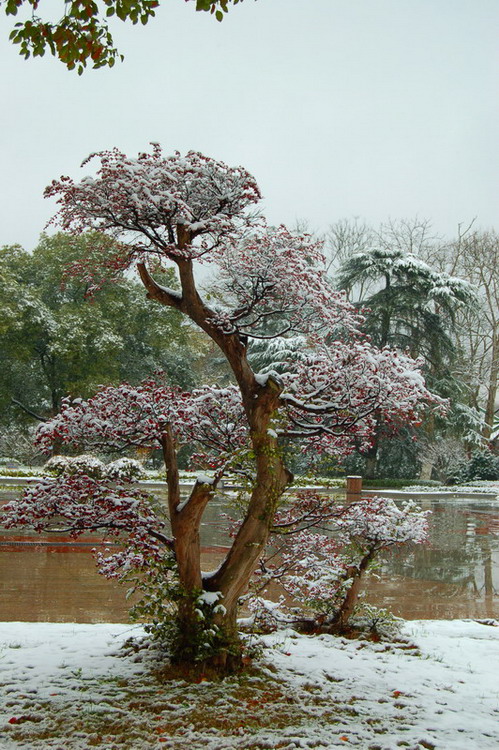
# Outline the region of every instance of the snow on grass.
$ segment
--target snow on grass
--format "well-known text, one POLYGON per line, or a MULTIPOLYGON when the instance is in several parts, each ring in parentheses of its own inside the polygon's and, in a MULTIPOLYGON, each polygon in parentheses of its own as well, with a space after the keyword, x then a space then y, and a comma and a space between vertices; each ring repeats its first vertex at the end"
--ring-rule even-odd
POLYGON ((227 750, 358 747, 364 750, 396 750, 401 747, 447 750, 491 750, 499 747, 499 683, 496 676, 499 659, 499 627, 468 621, 413 621, 404 624, 405 642, 390 644, 323 636, 304 636, 288 631, 263 637, 265 646, 262 657, 247 672, 219 683, 207 682, 200 673, 199 682, 187 683, 175 672, 153 673, 145 651, 120 650, 121 645, 131 634, 140 635, 142 630, 125 625, 88 625, 37 623, 0 623, 0 693, 5 697, 0 707, 0 747, 4 750, 87 750, 95 747, 107 750, 148 750, 152 748, 227 750))

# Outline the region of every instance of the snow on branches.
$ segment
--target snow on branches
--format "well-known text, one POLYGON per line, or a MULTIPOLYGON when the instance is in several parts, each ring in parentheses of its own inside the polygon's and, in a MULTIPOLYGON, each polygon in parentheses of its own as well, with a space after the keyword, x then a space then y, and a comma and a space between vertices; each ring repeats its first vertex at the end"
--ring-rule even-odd
MULTIPOLYGON (((148 261, 151 274, 165 263, 179 264, 194 260, 216 263, 219 271, 216 295, 219 305, 208 316, 211 322, 225 332, 266 339, 295 333, 336 336, 341 332, 358 333, 362 320, 343 292, 336 291, 327 277, 321 243, 308 236, 291 233, 283 226, 269 227, 262 218, 248 213, 247 209, 261 198, 255 179, 240 167, 233 168, 195 152, 164 157, 158 145, 153 144, 153 151, 131 159, 116 149, 92 155, 84 164, 94 157, 101 160, 96 177, 86 177, 78 183, 66 176, 46 187, 45 196, 57 198, 60 208, 53 222, 70 231, 99 230, 103 239, 69 270, 71 274, 84 278, 91 290, 99 287, 107 278, 111 279, 135 262, 148 261), (116 242, 110 244, 106 234, 116 242)), ((150 279, 150 284, 164 292, 163 301, 179 308, 187 291, 182 280, 182 293, 163 288, 150 279)))
MULTIPOLYGON (((279 399, 282 410, 275 420, 275 434, 300 440, 302 449, 336 456, 348 454, 355 446, 367 448, 381 412, 386 424, 417 423, 422 407, 432 402, 442 409, 443 402, 427 391, 417 362, 388 348, 378 350, 367 343, 356 341, 349 344, 338 342, 294 363, 294 371, 283 374, 284 390, 279 399)), ((38 427, 37 444, 48 452, 54 443, 119 451, 132 447, 160 448, 166 429, 170 428, 178 445, 190 444, 195 447, 194 462, 201 467, 219 469, 228 464, 241 448, 248 444, 249 431, 239 389, 234 385, 220 387, 207 385, 187 393, 168 385, 162 372, 136 386, 125 384, 105 387, 90 399, 63 400, 61 412, 38 427)), ((255 376, 263 382, 267 376, 255 376)))
POLYGON ((131 570, 148 564, 152 560, 160 560, 172 544, 165 534, 165 525, 153 510, 149 496, 129 483, 94 478, 81 474, 64 475, 56 479, 45 479, 26 490, 22 499, 10 502, 4 508, 2 519, 3 525, 7 528, 26 526, 33 528, 38 532, 64 532, 75 538, 86 532, 98 531, 104 533, 107 539, 122 543, 126 546, 112 557, 112 565, 107 556, 100 554, 100 567, 108 577, 121 577, 131 570))
POLYGON ((265 623, 277 625, 280 618, 288 621, 297 617, 296 605, 300 608, 299 618, 313 617, 313 627, 345 629, 358 602, 361 580, 380 551, 393 547, 410 543, 421 544, 427 541, 429 511, 421 511, 412 501, 398 507, 391 499, 375 497, 344 505, 315 492, 303 491, 298 493, 278 511, 271 534, 269 552, 261 561, 260 567, 255 576, 250 604, 254 611, 261 614, 263 609, 265 623), (271 583, 277 583, 284 594, 278 607, 271 606, 270 611, 261 595, 271 583))
POLYGON ((118 451, 130 447, 160 448, 166 429, 170 428, 178 445, 190 443, 196 446, 195 460, 199 465, 219 468, 247 441, 248 431, 239 390, 233 385, 223 387, 205 386, 188 393, 167 385, 163 373, 159 373, 135 387, 125 383, 118 386, 108 386, 86 401, 81 399, 64 399, 59 414, 41 425, 37 432, 37 442, 43 450, 49 451, 54 442, 75 446, 92 447, 118 451))
POLYGON ((179 390, 151 378, 136 387, 125 383, 118 386, 108 386, 86 401, 82 399, 63 399, 60 413, 38 427, 37 442, 43 450, 49 451, 55 441, 66 445, 101 447, 119 451, 129 446, 159 447, 162 433, 171 421, 176 421, 179 403, 182 397, 179 390))
POLYGON ((392 279, 392 287, 405 287, 418 295, 428 305, 433 302, 450 312, 454 304, 472 304, 476 302, 476 293, 471 284, 463 279, 435 270, 415 254, 406 252, 399 247, 382 247, 354 254, 343 265, 339 272, 338 285, 342 288, 347 288, 357 281, 368 280, 377 280, 384 277, 392 279))
MULTIPOLYGON (((178 152, 165 158, 159 144, 152 144, 152 153, 140 153, 137 158, 130 158, 117 149, 92 154, 83 162, 82 167, 95 158, 100 159, 100 166, 95 177, 87 176, 77 184, 67 176, 53 181, 45 190, 45 197, 56 197, 61 209, 52 221, 68 231, 77 232, 92 230, 108 233, 121 243, 121 251, 113 258, 117 269, 122 269, 144 254, 151 253, 167 258, 199 258, 210 252, 219 242, 221 237, 230 235, 244 223, 246 208, 260 199, 260 192, 255 181, 248 172, 240 167, 231 168, 221 162, 190 150, 184 157, 178 152)), ((87 273, 109 273, 114 261, 107 257, 103 267, 98 268, 98 259, 94 257, 95 269, 87 269, 87 273)))
POLYGON ((361 449, 368 448, 381 413, 386 424, 394 426, 403 422, 417 425, 421 417, 420 412, 431 403, 441 409, 445 407, 445 402, 427 391, 420 368, 423 364, 390 348, 378 349, 365 341, 334 341, 329 346, 323 345, 312 355, 297 361, 293 372, 284 375, 285 390, 280 397, 286 407, 288 424, 283 431, 286 436, 304 439, 306 445, 326 454, 339 455, 352 449, 354 443, 361 449))
POLYGON ((219 316, 218 323, 227 331, 237 331, 254 338, 273 339, 292 334, 318 334, 323 337, 346 332, 350 335, 357 334, 362 320, 343 292, 335 291, 325 272, 325 259, 322 253, 322 242, 314 240, 309 236, 292 234, 284 227, 262 227, 215 250, 214 257, 220 269, 217 280, 217 286, 225 309, 219 316))

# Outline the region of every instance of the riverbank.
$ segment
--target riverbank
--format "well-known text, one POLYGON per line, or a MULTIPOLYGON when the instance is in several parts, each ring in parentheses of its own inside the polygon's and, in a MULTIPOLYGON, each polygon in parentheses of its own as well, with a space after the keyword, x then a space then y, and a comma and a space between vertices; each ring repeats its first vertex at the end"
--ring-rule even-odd
POLYGON ((140 653, 119 651, 122 643, 132 635, 140 637, 141 629, 123 625, 88 625, 41 623, 0 623, 0 688, 6 699, 0 709, 0 747, 4 750, 89 750, 94 747, 102 750, 168 748, 172 750, 272 750, 276 749, 356 747, 365 750, 394 750, 401 747, 446 750, 492 750, 499 746, 499 686, 496 679, 499 660, 499 626, 498 622, 452 621, 414 621, 403 624, 403 642, 388 644, 322 636, 310 638, 288 631, 263 637, 263 653, 246 674, 218 684, 202 680, 192 685, 177 679, 159 683, 140 653))

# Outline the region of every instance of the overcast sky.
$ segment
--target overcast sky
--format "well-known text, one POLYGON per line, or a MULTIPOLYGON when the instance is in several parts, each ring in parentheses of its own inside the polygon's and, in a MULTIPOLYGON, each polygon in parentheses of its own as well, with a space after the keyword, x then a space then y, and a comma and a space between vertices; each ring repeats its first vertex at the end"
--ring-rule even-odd
POLYGON ((150 141, 159 141, 166 151, 196 149, 232 165, 244 165, 256 178, 264 195, 266 212, 271 222, 292 225, 299 219, 321 232, 339 218, 359 216, 371 223, 417 216, 431 220, 439 233, 452 236, 458 224, 477 216, 477 226, 497 228, 499 91, 498 0, 247 0, 233 9, 221 24, 182 0, 162 0, 157 16, 145 27, 132 27, 117 21, 115 39, 126 60, 111 70, 89 70, 79 77, 49 57, 24 62, 7 40, 11 19, 0 18, 0 51, 1 203, 0 244, 19 243, 31 250, 56 206, 41 197, 44 186, 63 173, 82 178, 81 162, 90 152, 115 146, 132 155, 147 148, 150 141))

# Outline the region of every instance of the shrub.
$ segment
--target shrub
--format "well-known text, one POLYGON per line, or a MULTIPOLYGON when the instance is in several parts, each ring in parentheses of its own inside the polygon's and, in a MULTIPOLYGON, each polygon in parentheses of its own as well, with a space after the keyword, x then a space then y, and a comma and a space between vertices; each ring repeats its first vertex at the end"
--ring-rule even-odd
POLYGON ((127 480, 130 481, 144 479, 148 476, 147 475, 140 462, 134 459, 123 457, 112 462, 105 467, 105 473, 108 478, 117 481, 127 480))
POLYGON ((15 469, 21 467, 21 463, 15 459, 8 457, 0 457, 0 469, 2 468, 11 469, 15 469))
POLYGON ((480 480, 493 481, 499 479, 499 458, 487 449, 481 449, 473 452, 469 460, 460 463, 451 478, 451 483, 455 483, 466 482, 474 480, 480 480))
POLYGON ((50 474, 57 476, 63 476, 79 474, 83 474, 95 479, 103 478, 105 471, 105 466, 100 460, 91 455, 84 454, 76 457, 56 456, 53 457, 45 464, 44 469, 50 474))

